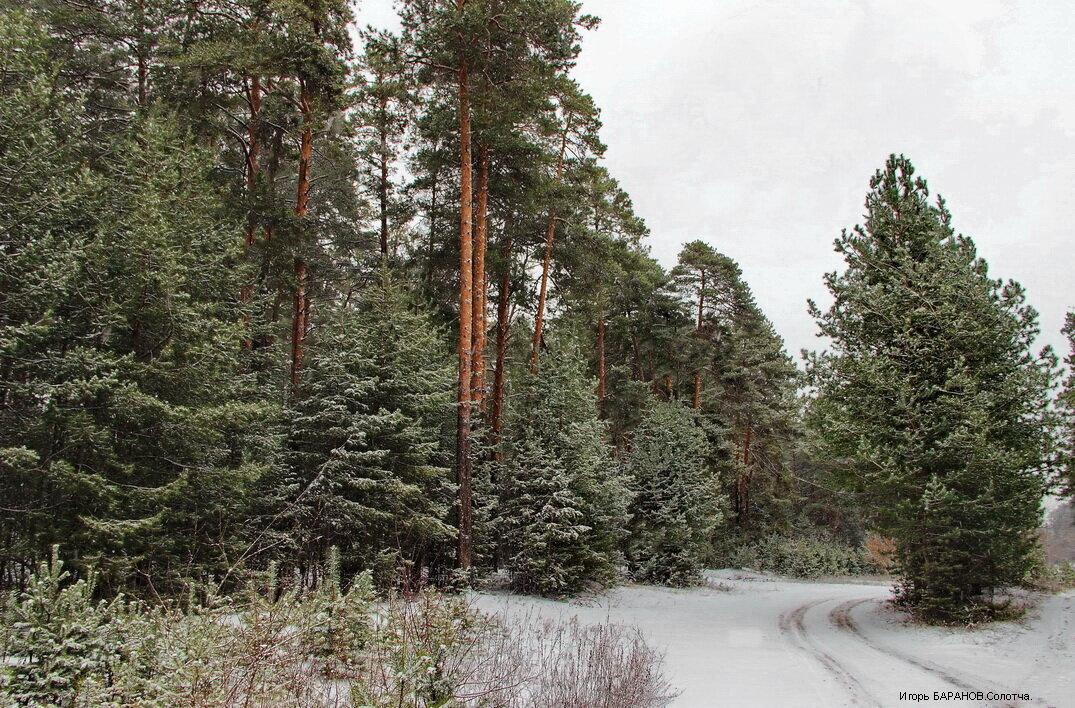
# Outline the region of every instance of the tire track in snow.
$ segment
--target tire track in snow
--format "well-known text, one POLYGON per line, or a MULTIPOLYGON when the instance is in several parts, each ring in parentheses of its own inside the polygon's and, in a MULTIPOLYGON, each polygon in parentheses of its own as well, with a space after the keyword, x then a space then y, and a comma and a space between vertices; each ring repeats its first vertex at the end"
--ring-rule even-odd
MULTIPOLYGON (((866 635, 850 613, 855 608, 874 599, 864 598, 844 602, 833 608, 828 616, 832 625, 854 636, 859 640, 880 653, 908 664, 938 677, 961 691, 976 691, 990 690, 999 694, 1009 692, 980 679, 972 679, 960 675, 948 668, 942 667, 932 662, 912 656, 902 651, 880 644, 866 635)), ((1025 704, 1019 701, 1004 701, 987 704, 1009 708, 1025 704)), ((1035 700, 1030 703, 1037 705, 1044 705, 1041 701, 1035 700)))
POLYGON ((804 619, 807 611, 831 598, 824 598, 800 605, 781 614, 778 624, 781 633, 793 644, 816 660, 835 677, 839 684, 849 693, 853 704, 875 706, 879 708, 882 704, 867 691, 859 680, 844 666, 831 655, 822 649, 809 635, 806 629, 804 619))

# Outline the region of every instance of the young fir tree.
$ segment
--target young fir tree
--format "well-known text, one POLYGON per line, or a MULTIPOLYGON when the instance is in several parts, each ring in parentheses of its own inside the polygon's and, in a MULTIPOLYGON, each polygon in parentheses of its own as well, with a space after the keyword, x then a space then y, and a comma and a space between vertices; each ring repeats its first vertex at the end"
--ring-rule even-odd
POLYGON ((832 352, 813 357, 810 368, 818 394, 811 413, 827 458, 844 466, 847 483, 865 496, 879 531, 896 539, 902 600, 932 621, 959 618, 993 588, 1021 581, 1031 564, 1050 445, 1047 403, 1056 360, 1048 350, 1036 358, 1029 351, 1037 332, 1035 311, 1027 305, 1020 285, 991 280, 970 239, 954 234, 943 199, 931 206, 926 185, 906 158, 892 156, 871 181, 865 226, 844 233, 835 245, 848 261, 846 271, 825 276, 835 302, 825 314, 812 306, 823 334, 832 339, 832 352))
POLYGON ((502 474, 499 528, 514 586, 521 591, 550 595, 574 594, 590 582, 609 582, 614 574, 627 494, 605 441, 606 428, 598 418, 593 381, 583 374, 579 354, 571 348, 558 346, 546 353, 540 374, 526 373, 513 393, 502 474))
POLYGON ((386 280, 370 288, 356 308, 343 308, 321 328, 302 395, 293 405, 281 473, 270 492, 277 502, 272 515, 282 519, 262 541, 281 542, 277 553, 284 564, 293 563, 313 582, 330 547, 339 547, 344 577, 367 568, 388 572, 416 573, 435 562, 438 548, 455 534, 443 521, 448 515, 445 485, 448 473, 442 441, 445 418, 451 414, 451 371, 437 333, 424 316, 412 311, 401 291, 386 280))
POLYGON ((637 429, 627 463, 633 497, 630 508, 631 518, 626 546, 629 569, 635 578, 644 582, 681 586, 697 582, 711 535, 721 521, 726 498, 721 489, 720 480, 709 467, 710 447, 697 412, 677 401, 654 402, 637 429))
POLYGON ((6 697, 16 706, 64 706, 85 705, 101 695, 123 653, 122 637, 115 627, 115 612, 122 607, 121 601, 94 600, 94 577, 72 581, 59 556, 57 547, 53 547, 50 561, 41 561, 22 591, 8 598, 3 636, 5 653, 12 658, 0 671, 0 684, 6 697))

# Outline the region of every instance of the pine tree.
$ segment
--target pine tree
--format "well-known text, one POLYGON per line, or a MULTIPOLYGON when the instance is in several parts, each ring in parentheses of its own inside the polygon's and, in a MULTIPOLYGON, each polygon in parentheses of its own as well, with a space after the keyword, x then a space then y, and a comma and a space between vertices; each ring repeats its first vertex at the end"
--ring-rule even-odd
POLYGON ((604 437, 605 427, 597 416, 592 380, 582 374, 579 356, 571 347, 557 345, 546 357, 540 374, 526 373, 515 389, 505 448, 498 527, 507 554, 507 568, 513 575, 513 584, 518 590, 558 596, 577 592, 591 582, 607 583, 614 575, 617 548, 624 519, 626 493, 604 437))
POLYGON ((930 204, 926 185, 906 158, 893 156, 871 181, 865 226, 844 233, 835 245, 847 262, 847 270, 825 277, 835 302, 825 314, 812 307, 823 334, 833 339, 832 352, 814 357, 810 369, 818 392, 811 418, 821 433, 826 458, 844 467, 847 485, 863 494, 878 530, 896 540, 903 601, 932 620, 955 619, 996 587, 1021 581, 1030 565, 1050 448, 1047 404, 1055 360, 1048 350, 1035 358, 1029 350, 1037 333, 1035 310, 1027 306, 1020 285, 991 280, 970 239, 955 234, 943 200, 930 204))
POLYGON ((357 134, 360 160, 359 177, 362 190, 375 205, 379 249, 382 256, 396 258, 403 231, 413 215, 413 206, 400 195, 400 186, 393 178, 399 166, 403 138, 411 119, 413 99, 406 78, 406 67, 394 37, 383 33, 367 33, 364 53, 361 58, 358 86, 353 119, 358 125, 357 134))
MULTIPOLYGON (((219 195, 210 187, 211 155, 193 145, 171 116, 148 116, 108 141, 109 161, 88 163, 66 186, 43 193, 43 205, 25 242, 5 252, 4 278, 16 275, 10 266, 20 266, 19 283, 3 301, 3 334, 6 356, 2 365, 3 417, 4 478, 20 499, 3 518, 18 551, 5 570, 11 583, 25 577, 25 564, 43 556, 50 543, 61 541, 85 563, 100 560, 102 588, 153 583, 160 591, 179 578, 224 571, 235 537, 233 523, 247 483, 260 469, 246 454, 270 411, 239 371, 240 313, 230 305, 243 273, 235 267, 238 226, 226 218, 219 195), (78 201, 66 199, 71 189, 82 191, 78 201)), ((32 177, 67 184, 70 169, 61 165, 32 177)), ((84 155, 83 146, 61 141, 57 154, 84 155)), ((25 184, 19 175, 10 194, 18 199, 25 184)), ((19 203, 12 214, 35 212, 19 203)), ((7 232, 21 241, 20 227, 7 232)))
POLYGON ((645 582, 682 586, 697 582, 711 536, 721 522, 726 499, 720 487, 720 481, 709 465, 711 450, 697 412, 676 401, 662 401, 653 403, 636 431, 627 464, 633 498, 630 507, 631 518, 626 548, 629 569, 636 579, 645 582))
POLYGON ((693 381, 692 406, 700 410, 702 403, 704 361, 713 357, 706 356, 716 343, 712 334, 714 318, 710 315, 728 303, 722 301, 736 294, 728 291, 726 274, 732 261, 701 241, 695 241, 684 245, 678 257, 678 263, 671 273, 679 289, 696 308, 695 327, 696 351, 693 358, 700 360, 695 366, 693 381))
POLYGON ((494 134, 507 126, 507 134, 520 134, 514 118, 521 115, 520 123, 533 121, 528 114, 549 112, 540 106, 553 91, 568 84, 564 75, 578 53, 578 27, 590 25, 590 18, 578 16, 578 4, 565 0, 513 2, 498 0, 409 0, 401 4, 403 40, 410 61, 420 68, 418 80, 434 89, 424 93, 433 96, 431 113, 440 129, 436 144, 454 145, 458 155, 458 232, 458 327, 457 440, 456 466, 459 495, 459 567, 467 571, 473 562, 472 535, 473 518, 472 417, 483 396, 486 279, 483 265, 487 227, 487 183, 475 185, 475 155, 479 181, 483 172, 488 176, 494 134), (451 122, 444 120, 448 95, 455 113, 451 122), (504 108, 506 116, 496 116, 504 108))
POLYGON ((694 372, 692 405, 707 414, 711 422, 726 429, 734 469, 727 482, 732 501, 732 518, 737 532, 757 535, 775 530, 785 530, 791 493, 789 465, 798 423, 796 393, 799 373, 785 351, 783 342, 755 300, 736 261, 697 240, 685 245, 672 274, 683 300, 693 309, 695 323, 686 358, 694 372))
POLYGON ((1067 338, 1069 346, 1069 355, 1064 359, 1069 371, 1059 398, 1059 406, 1061 418, 1060 439, 1060 453, 1065 477, 1060 480, 1065 492, 1069 496, 1075 497, 1075 313, 1070 312, 1066 315, 1063 333, 1067 338))

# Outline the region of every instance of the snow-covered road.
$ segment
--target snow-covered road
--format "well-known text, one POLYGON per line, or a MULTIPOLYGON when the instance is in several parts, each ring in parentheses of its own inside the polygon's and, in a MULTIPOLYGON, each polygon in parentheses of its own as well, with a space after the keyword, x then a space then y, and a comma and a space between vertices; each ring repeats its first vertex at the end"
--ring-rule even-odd
POLYGON ((669 678, 681 692, 674 707, 748 706, 904 706, 937 702, 949 706, 1044 706, 1075 708, 1075 593, 1048 597, 1022 622, 998 624, 976 630, 927 628, 910 625, 884 602, 891 594, 887 584, 794 582, 740 571, 709 572, 709 587, 680 590, 642 586, 619 587, 599 597, 568 603, 525 597, 485 594, 474 596, 475 606, 490 612, 553 618, 575 616, 585 622, 612 622, 639 627, 651 643, 665 650, 669 678), (980 692, 983 700, 961 700, 950 695, 980 692), (994 697, 1025 693, 1030 699, 994 697))

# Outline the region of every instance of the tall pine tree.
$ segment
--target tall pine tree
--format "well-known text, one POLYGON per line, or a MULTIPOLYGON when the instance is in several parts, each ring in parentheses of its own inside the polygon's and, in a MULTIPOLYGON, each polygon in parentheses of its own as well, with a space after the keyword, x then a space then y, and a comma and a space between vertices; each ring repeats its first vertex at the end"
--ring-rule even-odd
POLYGON ((928 188, 905 157, 892 156, 871 181, 865 225, 844 233, 835 244, 848 263, 845 271, 825 277, 835 302, 825 314, 812 307, 823 334, 832 340, 832 352, 813 357, 811 372, 818 391, 811 420, 821 432, 826 458, 844 467, 846 484, 865 495, 877 529, 895 539, 903 601, 932 620, 959 618, 994 588, 1021 581, 1030 566, 1050 449, 1047 407, 1055 360, 1048 350, 1035 358, 1030 349, 1037 332, 1035 311, 1027 305, 1020 285, 991 280, 970 239, 954 233, 943 199, 930 204, 928 188))

